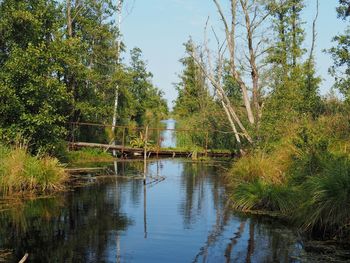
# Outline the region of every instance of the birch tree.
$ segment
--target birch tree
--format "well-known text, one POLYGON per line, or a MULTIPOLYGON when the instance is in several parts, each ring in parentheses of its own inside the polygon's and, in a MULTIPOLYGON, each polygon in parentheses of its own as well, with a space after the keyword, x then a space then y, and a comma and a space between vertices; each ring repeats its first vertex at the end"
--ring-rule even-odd
MULTIPOLYGON (((117 63, 119 62, 120 54, 120 47, 121 43, 120 36, 121 26, 122 14, 123 0, 118 0, 117 7, 117 28, 118 32, 117 47, 117 55, 116 53, 117 59, 117 63)), ((112 127, 112 136, 115 136, 115 128, 117 120, 118 99, 119 95, 119 88, 117 83, 115 90, 114 108, 113 112, 112 127)), ((114 157, 116 155, 116 151, 114 150, 113 149, 113 153, 114 157)), ((115 138, 113 141, 113 145, 117 144, 116 143, 115 138)))

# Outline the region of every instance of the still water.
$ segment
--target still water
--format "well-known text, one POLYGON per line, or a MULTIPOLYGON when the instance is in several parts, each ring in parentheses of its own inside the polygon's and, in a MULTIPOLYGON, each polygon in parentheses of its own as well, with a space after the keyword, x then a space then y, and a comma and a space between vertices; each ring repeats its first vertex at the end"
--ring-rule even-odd
POLYGON ((194 163, 178 160, 149 161, 147 175, 154 179, 148 179, 146 185, 134 175, 142 175, 143 162, 117 162, 117 173, 122 177, 100 179, 88 186, 79 188, 52 198, 30 201, 0 215, 0 249, 13 249, 13 257, 7 260, 17 262, 25 253, 29 253, 29 262, 299 262, 297 258, 303 251, 294 234, 284 226, 264 220, 236 215, 229 210, 226 204, 225 189, 222 180, 222 168, 216 165, 194 163), (157 177, 165 180, 156 182, 157 177))
MULTIPOLYGON (((144 167, 143 161, 130 161, 107 164, 110 172, 108 176, 99 176, 85 175, 88 185, 48 198, 44 198, 13 205, 13 209, 0 213, 0 262, 17 262, 26 253, 30 254, 27 262, 180 262, 304 262, 305 253, 295 233, 286 226, 271 220, 245 216, 232 212, 229 208, 222 175, 225 171, 225 163, 206 164, 202 163, 194 163, 180 159, 149 160, 146 166, 147 184, 143 183, 144 167), (1 259, 1 251, 13 251, 10 256, 1 259)), ((163 135, 165 146, 175 146, 174 137, 169 131, 163 135)), ((168 128, 172 128, 175 121, 167 121, 168 128)))

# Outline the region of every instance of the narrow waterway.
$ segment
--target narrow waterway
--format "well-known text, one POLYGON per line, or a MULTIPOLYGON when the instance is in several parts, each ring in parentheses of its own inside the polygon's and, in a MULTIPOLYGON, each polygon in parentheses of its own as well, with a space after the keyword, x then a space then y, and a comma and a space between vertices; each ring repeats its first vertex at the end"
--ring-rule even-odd
MULTIPOLYGON (((143 184, 142 176, 144 167, 142 161, 117 162, 109 165, 114 174, 98 179, 92 178, 93 183, 66 193, 59 194, 51 198, 38 199, 15 205, 14 209, 0 213, 0 251, 7 249, 12 250, 12 256, 7 257, 5 262, 17 262, 26 253, 30 254, 27 262, 208 262, 303 262, 304 251, 294 232, 285 226, 270 220, 245 216, 234 213, 228 207, 222 175, 224 173, 225 163, 206 164, 177 159, 165 159, 163 160, 152 160, 147 163, 147 185, 143 184)), ((169 133, 166 138, 173 138, 169 133)))

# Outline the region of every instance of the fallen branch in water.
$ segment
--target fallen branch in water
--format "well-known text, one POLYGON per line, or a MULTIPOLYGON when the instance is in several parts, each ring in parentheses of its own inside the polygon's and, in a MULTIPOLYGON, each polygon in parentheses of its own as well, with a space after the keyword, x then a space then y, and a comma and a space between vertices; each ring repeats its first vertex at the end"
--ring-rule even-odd
POLYGON ((19 262, 20 263, 24 263, 27 259, 29 255, 27 252, 19 262))

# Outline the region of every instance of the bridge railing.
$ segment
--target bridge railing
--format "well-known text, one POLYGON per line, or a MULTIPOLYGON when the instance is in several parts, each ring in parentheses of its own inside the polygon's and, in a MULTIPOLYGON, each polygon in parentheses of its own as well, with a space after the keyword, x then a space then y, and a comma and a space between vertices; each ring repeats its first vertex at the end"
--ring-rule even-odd
POLYGON ((158 149, 165 148, 186 148, 199 149, 206 152, 210 149, 209 134, 209 130, 203 129, 188 129, 168 128, 160 126, 158 127, 151 127, 145 126, 141 127, 135 126, 130 126, 103 124, 98 123, 78 122, 70 122, 70 130, 69 141, 73 143, 76 142, 99 143, 108 144, 112 145, 114 143, 123 147, 128 147, 143 148, 146 141, 148 147, 153 147, 158 149), (168 139, 170 135, 174 137, 170 139, 176 143, 173 144, 163 140, 168 139), (114 135, 112 132, 112 127, 114 127, 114 135))

